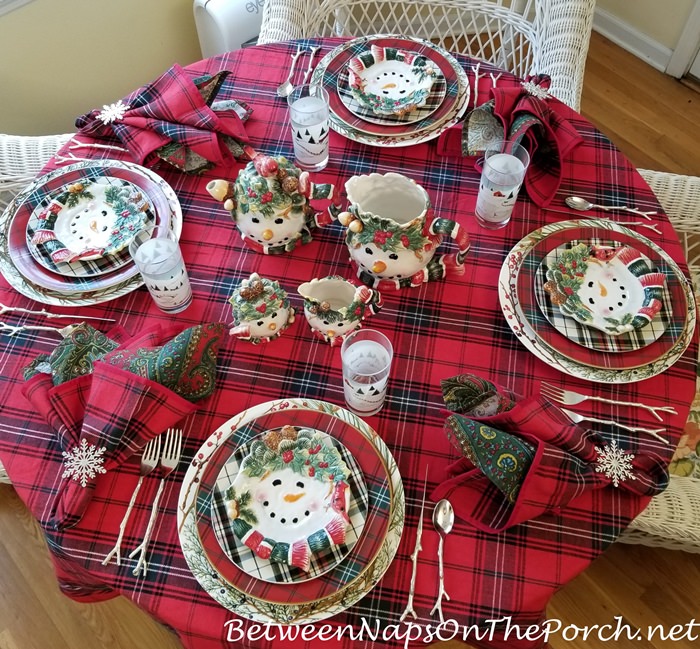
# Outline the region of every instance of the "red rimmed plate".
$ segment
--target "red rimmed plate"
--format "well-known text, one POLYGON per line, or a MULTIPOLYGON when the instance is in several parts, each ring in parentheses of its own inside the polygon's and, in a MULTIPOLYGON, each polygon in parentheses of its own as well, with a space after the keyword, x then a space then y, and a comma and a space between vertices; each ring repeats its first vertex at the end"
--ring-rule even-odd
MULTIPOLYGON (((608 220, 558 221, 531 232, 513 247, 504 260, 498 280, 499 299, 506 321, 522 344, 537 357, 556 369, 572 376, 600 383, 629 383, 643 380, 662 373, 680 359, 692 340, 697 318, 694 296, 690 284, 678 266, 666 252, 652 241, 625 227, 608 220), (554 345, 547 344, 533 328, 525 315, 525 309, 531 309, 532 314, 540 313, 534 298, 533 275, 524 283, 522 297, 519 288, 519 276, 532 250, 546 241, 547 245, 539 249, 546 251, 573 239, 580 239, 587 228, 602 240, 629 242, 653 261, 658 267, 657 259, 661 259, 672 274, 675 285, 681 289, 683 301, 673 307, 674 317, 683 322, 683 327, 670 349, 657 355, 655 347, 662 344, 660 340, 633 354, 646 353, 652 359, 643 365, 621 368, 610 367, 613 358, 623 358, 629 355, 612 354, 602 355, 601 367, 572 359, 560 351, 562 340, 569 344, 565 348, 568 354, 576 346, 551 328, 560 340, 554 345), (680 311, 684 303, 686 307, 685 312, 680 311)), ((541 259, 532 267, 533 274, 541 259)), ((593 352, 584 348, 580 348, 587 352, 593 352)))
MULTIPOLYGON (((140 188, 149 198, 155 212, 156 228, 167 221, 178 237, 182 227, 182 214, 178 199, 171 187, 161 178, 153 172, 136 164, 113 160, 93 160, 77 163, 48 173, 36 179, 16 197, 3 215, 1 228, 6 238, 6 253, 8 258, 2 261, 11 265, 13 270, 27 282, 29 288, 35 288, 48 299, 52 297, 60 298, 80 295, 87 300, 91 294, 101 293, 122 285, 131 280, 138 281, 134 288, 141 285, 136 267, 132 262, 121 264, 114 270, 105 274, 68 276, 68 274, 55 274, 36 262, 28 245, 26 236, 29 219, 35 211, 46 199, 67 184, 85 179, 99 178, 109 176, 127 181, 140 188)), ((15 282, 13 286, 22 292, 15 282)))
POLYGON ((399 472, 391 454, 377 434, 363 421, 348 411, 329 403, 307 399, 289 399, 269 402, 248 409, 219 428, 200 449, 186 474, 181 490, 178 509, 178 525, 183 553, 194 575, 206 591, 220 604, 246 618, 263 622, 298 624, 325 619, 346 609, 369 592, 388 568, 398 547, 404 522, 404 496, 399 472), (231 561, 218 543, 211 522, 211 494, 222 467, 239 444, 239 438, 245 439, 285 425, 301 426, 324 431, 342 443, 353 456, 364 476, 368 492, 368 510, 361 536, 353 549, 334 569, 315 579, 293 584, 270 583, 252 578, 231 561))
MULTIPOLYGON (((517 280, 517 291, 523 315, 536 334, 545 344, 574 361, 597 368, 622 370, 643 367, 667 353, 674 347, 685 328, 688 307, 683 287, 666 261, 653 250, 635 237, 622 233, 615 233, 613 240, 609 231, 595 227, 558 232, 534 247, 524 260, 517 280), (627 354, 611 353, 605 349, 609 343, 608 338, 604 333, 587 327, 589 336, 601 343, 598 349, 594 344, 583 346, 573 343, 550 325, 545 318, 538 304, 536 274, 542 262, 551 252, 573 240, 591 242, 600 245, 631 245, 647 257, 667 277, 664 303, 672 306, 675 317, 671 314, 665 330, 657 339, 627 354)), ((630 340, 635 334, 628 334, 626 339, 630 340)))
POLYGON ((374 146, 398 147, 411 145, 434 138, 459 120, 467 109, 470 92, 468 77, 458 61, 442 48, 422 39, 384 35, 376 35, 354 39, 338 46, 320 61, 312 76, 312 83, 321 84, 328 90, 330 98, 330 122, 333 129, 352 140, 374 146), (372 124, 354 115, 345 105, 337 92, 339 77, 343 74, 349 60, 367 50, 371 45, 408 49, 427 58, 439 68, 445 79, 446 87, 445 98, 436 111, 421 120, 401 126, 381 124, 372 124))

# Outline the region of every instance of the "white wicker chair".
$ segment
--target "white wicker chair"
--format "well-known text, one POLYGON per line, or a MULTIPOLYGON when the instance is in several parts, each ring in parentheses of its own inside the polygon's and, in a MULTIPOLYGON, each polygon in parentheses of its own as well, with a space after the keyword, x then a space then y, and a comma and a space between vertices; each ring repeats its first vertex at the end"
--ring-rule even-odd
MULTIPOLYGON (((15 195, 33 179, 50 159, 72 135, 70 134, 39 136, 21 136, 0 134, 0 213, 4 210, 15 195)), ((0 462, 0 482, 10 483, 10 481, 4 468, 0 462)))
POLYGON ((546 73, 552 78, 550 93, 575 109, 579 109, 586 60, 596 0, 265 0, 259 44, 318 36, 359 36, 376 33, 395 33, 428 39, 452 51, 463 53, 491 62, 522 77, 535 73, 546 73))
POLYGON ((68 134, 41 136, 23 136, 0 134, 0 211, 4 210, 14 195, 28 184, 51 158, 72 135, 68 134))
MULTIPOLYGON (((620 542, 684 550, 688 552, 700 553, 700 480, 688 477, 671 476, 669 487, 662 493, 652 499, 649 505, 618 538, 620 542)), ((672 223, 685 248, 691 277, 694 283, 696 298, 700 297, 700 177, 687 176, 640 169, 639 171, 654 192, 672 223)))

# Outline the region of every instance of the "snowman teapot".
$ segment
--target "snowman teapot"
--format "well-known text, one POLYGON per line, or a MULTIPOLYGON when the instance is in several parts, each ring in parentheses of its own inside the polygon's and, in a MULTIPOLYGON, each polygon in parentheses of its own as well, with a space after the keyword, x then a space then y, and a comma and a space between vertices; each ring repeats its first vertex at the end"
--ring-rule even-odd
POLYGON ((335 187, 331 184, 314 184, 310 179, 309 172, 301 170, 283 156, 275 157, 259 154, 246 146, 245 151, 252 160, 239 172, 235 183, 222 179, 210 181, 205 187, 212 197, 223 203, 223 207, 229 211, 245 242, 253 249, 268 254, 280 254, 293 250, 296 246, 312 241, 311 229, 332 223, 333 218, 329 211, 317 212, 309 203, 310 199, 333 199, 335 187))
POLYGON ((346 240, 352 262, 357 267, 357 275, 363 283, 380 290, 419 286, 425 282, 440 279, 448 275, 461 275, 464 271, 464 260, 470 248, 469 236, 465 229, 452 220, 433 217, 428 193, 412 179, 397 173, 390 172, 383 175, 375 173, 350 178, 345 185, 349 203, 348 210, 338 214, 339 223, 347 227, 346 240), (436 256, 436 251, 446 235, 456 243, 458 252, 436 256))

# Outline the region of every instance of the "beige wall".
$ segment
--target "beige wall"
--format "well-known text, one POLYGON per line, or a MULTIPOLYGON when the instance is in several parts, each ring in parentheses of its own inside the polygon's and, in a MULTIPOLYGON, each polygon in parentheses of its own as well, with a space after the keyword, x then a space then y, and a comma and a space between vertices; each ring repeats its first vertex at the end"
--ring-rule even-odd
POLYGON ((74 118, 92 109, 115 101, 140 86, 156 78, 176 62, 184 65, 201 58, 192 11, 193 0, 35 0, 33 2, 0 17, 0 132, 33 135, 74 131, 74 118))
POLYGON ((606 11, 662 45, 672 50, 676 47, 679 38, 696 0, 597 0, 597 7, 606 11))

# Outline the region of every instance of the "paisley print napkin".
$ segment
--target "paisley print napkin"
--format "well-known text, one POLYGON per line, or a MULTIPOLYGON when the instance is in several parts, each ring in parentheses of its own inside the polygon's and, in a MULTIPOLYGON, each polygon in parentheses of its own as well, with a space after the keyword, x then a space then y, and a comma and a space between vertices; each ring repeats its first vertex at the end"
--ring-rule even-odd
POLYGON ((523 397, 474 375, 465 374, 442 381, 443 395, 447 408, 454 412, 446 419, 445 432, 462 457, 447 468, 448 478, 435 489, 431 496, 436 501, 442 498, 450 499, 458 516, 484 531, 497 532, 546 513, 554 513, 572 503, 586 491, 594 489, 619 488, 640 496, 652 496, 663 490, 669 481, 665 462, 661 455, 648 450, 644 455, 631 453, 596 433, 573 424, 556 406, 539 397, 523 397))

